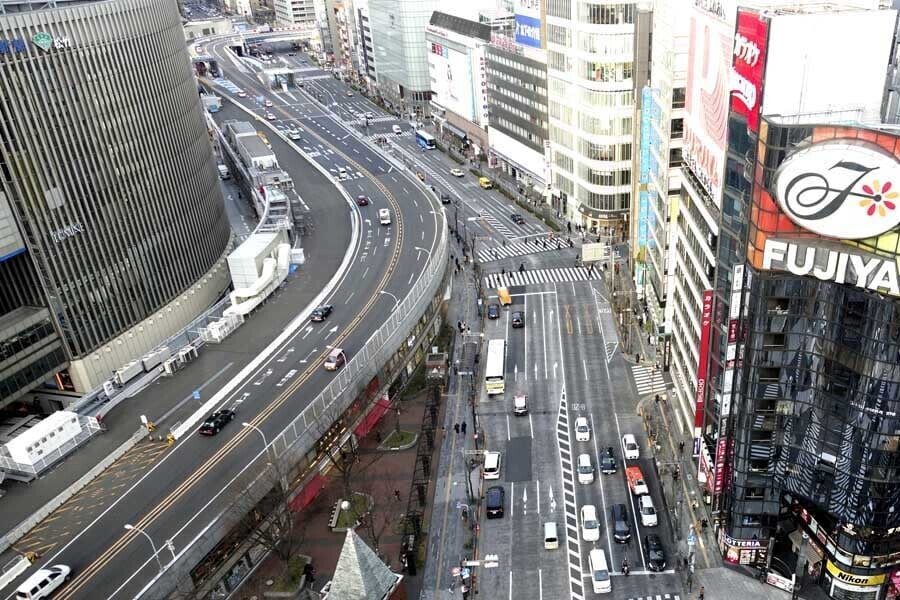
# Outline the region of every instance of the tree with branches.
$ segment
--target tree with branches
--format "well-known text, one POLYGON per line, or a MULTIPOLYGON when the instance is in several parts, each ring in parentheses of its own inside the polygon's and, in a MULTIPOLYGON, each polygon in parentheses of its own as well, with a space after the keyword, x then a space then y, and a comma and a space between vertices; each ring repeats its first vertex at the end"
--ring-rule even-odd
POLYGON ((372 499, 369 511, 360 518, 360 525, 357 530, 372 547, 378 555, 382 556, 380 545, 384 535, 391 531, 404 517, 406 504, 402 493, 392 486, 390 482, 381 480, 369 482, 363 491, 372 499))

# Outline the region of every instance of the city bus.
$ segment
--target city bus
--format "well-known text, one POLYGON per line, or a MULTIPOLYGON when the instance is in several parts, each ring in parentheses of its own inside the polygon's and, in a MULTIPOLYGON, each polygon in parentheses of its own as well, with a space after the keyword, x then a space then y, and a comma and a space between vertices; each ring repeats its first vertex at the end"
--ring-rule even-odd
POLYGON ((424 149, 436 149, 435 138, 423 130, 416 130, 416 141, 419 146, 424 149))
POLYGON ((488 341, 487 357, 485 375, 485 386, 488 395, 503 394, 505 389, 504 379, 505 373, 505 361, 506 343, 504 339, 496 339, 488 341))

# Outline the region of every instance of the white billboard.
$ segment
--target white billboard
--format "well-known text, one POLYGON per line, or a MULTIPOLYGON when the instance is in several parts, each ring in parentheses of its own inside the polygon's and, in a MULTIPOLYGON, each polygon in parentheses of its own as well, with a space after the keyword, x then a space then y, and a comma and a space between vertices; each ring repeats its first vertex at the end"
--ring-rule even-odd
POLYGON ((476 121, 475 100, 473 92, 474 86, 472 63, 468 52, 460 52, 431 38, 428 43, 428 55, 429 69, 434 100, 437 104, 470 121, 476 121))
POLYGON ((790 115, 824 113, 842 111, 859 111, 859 120, 879 119, 887 64, 890 58, 896 11, 843 11, 831 13, 796 15, 777 15, 772 18, 769 29, 768 52, 762 108, 762 115, 790 115))

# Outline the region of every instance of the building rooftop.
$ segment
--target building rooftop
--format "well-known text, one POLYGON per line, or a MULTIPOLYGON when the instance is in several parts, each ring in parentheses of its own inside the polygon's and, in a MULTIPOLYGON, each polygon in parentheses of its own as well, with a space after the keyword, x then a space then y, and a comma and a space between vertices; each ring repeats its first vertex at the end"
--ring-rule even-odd
POLYGON ((349 528, 336 566, 329 593, 325 598, 337 600, 383 600, 388 598, 402 577, 393 573, 365 542, 353 530, 349 528))
POLYGON ((468 20, 441 12, 435 11, 432 15, 430 21, 430 25, 454 32, 464 36, 480 39, 486 42, 490 41, 491 37, 491 26, 487 24, 468 20))
POLYGON ((274 153, 258 136, 254 135, 239 138, 237 143, 242 146, 251 157, 258 158, 270 156, 274 156, 274 153))

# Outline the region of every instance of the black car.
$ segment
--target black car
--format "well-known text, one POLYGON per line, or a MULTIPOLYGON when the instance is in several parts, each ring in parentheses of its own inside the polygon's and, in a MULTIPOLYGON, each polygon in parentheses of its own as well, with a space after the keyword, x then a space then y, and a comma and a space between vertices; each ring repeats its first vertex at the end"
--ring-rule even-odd
POLYGON ((513 213, 510 215, 510 219, 515 223, 519 225, 523 225, 525 222, 524 218, 519 214, 517 213, 513 213))
POLYGON ((601 456, 600 463, 600 469, 603 474, 613 474, 617 472, 617 462, 614 455, 614 451, 612 447, 608 447, 605 453, 601 456))
POLYGON ((203 423, 200 427, 198 432, 202 435, 213 436, 220 432, 229 422, 233 420, 235 416, 235 411, 228 409, 222 409, 211 414, 203 423))
POLYGON ((505 489, 501 486, 491 486, 486 493, 486 515, 488 519, 501 518, 504 516, 505 495, 505 489))
POLYGON ((359 194, 356 199, 356 202, 358 206, 366 206, 370 204, 370 200, 368 196, 363 194, 359 194))
POLYGON ((627 508, 625 504, 620 503, 618 504, 613 504, 611 508, 612 520, 613 518, 614 539, 616 543, 627 543, 631 538, 631 533, 627 508))
POLYGON ((500 308, 499 304, 495 303, 488 304, 487 315, 488 319, 498 319, 500 316, 500 308))
POLYGON ((523 328, 525 324, 525 317, 524 312, 520 311, 514 311, 511 316, 511 324, 513 328, 523 328))
POLYGON ((661 540, 657 534, 648 534, 644 540, 644 546, 647 552, 648 568, 653 571, 663 571, 666 567, 666 558, 661 540))
POLYGON ((316 322, 322 322, 330 315, 333 310, 333 305, 323 305, 313 310, 311 314, 311 321, 316 322))
POLYGON ((445 192, 441 192, 440 195, 440 199, 441 203, 446 205, 451 203, 451 198, 449 194, 445 192))

